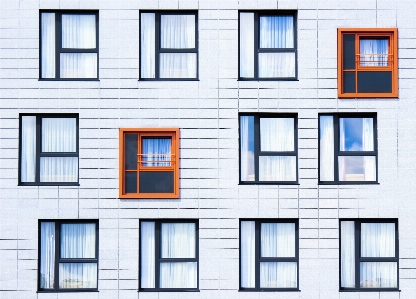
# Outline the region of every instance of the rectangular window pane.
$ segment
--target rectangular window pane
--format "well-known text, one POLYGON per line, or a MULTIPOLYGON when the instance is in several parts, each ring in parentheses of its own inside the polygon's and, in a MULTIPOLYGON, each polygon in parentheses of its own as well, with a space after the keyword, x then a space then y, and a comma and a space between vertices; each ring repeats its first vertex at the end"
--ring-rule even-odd
POLYGON ((60 78, 97 78, 97 53, 60 53, 60 78))
POLYGON ((55 78, 55 32, 55 13, 41 13, 41 73, 41 78, 55 78))
POLYGON ((39 287, 42 288, 50 289, 54 288, 55 270, 55 222, 41 222, 40 252, 40 261, 39 265, 40 269, 40 273, 39 277, 40 281, 39 287))
POLYGON ((155 288, 155 222, 141 222, 141 230, 140 249, 141 247, 140 256, 140 265, 141 273, 140 277, 141 279, 141 288, 155 288))
POLYGON ((260 287, 265 288, 297 288, 297 262, 260 262, 260 287))
POLYGON ((261 257, 295 257, 295 223, 261 223, 261 257))
POLYGON ((95 223, 90 223, 86 224, 61 224, 60 247, 60 258, 96 258, 96 227, 95 223))
POLYGON ((137 169, 138 161, 138 155, 137 157, 138 151, 138 134, 125 134, 125 169, 128 170, 135 170, 137 169))
POLYGON ((389 66, 388 59, 388 48, 389 38, 360 38, 360 66, 389 66))
POLYGON ((21 141, 21 170, 21 182, 35 182, 36 174, 36 116, 22 116, 21 141))
POLYGON ((340 151, 373 151, 374 149, 373 121, 373 118, 339 118, 340 140, 340 151))
POLYGON ((295 77, 295 65, 296 67, 295 58, 295 53, 290 52, 290 53, 258 53, 259 77, 262 78, 284 78, 295 77))
POLYGON ((241 287, 254 288, 255 286, 255 221, 241 221, 241 236, 240 240, 241 246, 241 254, 240 258, 241 268, 240 272, 241 280, 241 287))
POLYGON ((146 162, 142 162, 142 166, 148 166, 152 167, 159 166, 171 166, 171 138, 142 138, 142 161, 148 161, 146 162))
POLYGON ((141 21, 141 37, 140 42, 141 54, 140 52, 141 60, 141 78, 155 78, 155 35, 155 13, 140 13, 141 21))
POLYGON ((174 262, 170 263, 162 262, 160 265, 160 288, 197 288, 197 262, 174 262))
POLYGON ((319 116, 320 126, 319 139, 320 161, 320 181, 334 181, 334 135, 333 116, 319 116))
POLYGON ((341 256, 341 287, 354 288, 355 286, 355 221, 341 221, 341 248, 340 252, 341 256))
POLYGON ((397 288, 397 262, 360 262, 360 288, 397 288))
POLYGON ((395 257, 395 223, 361 223, 361 257, 395 257))
POLYGON ((160 53, 160 78, 196 78, 197 72, 197 53, 160 53))
POLYGON ((184 49, 195 48, 195 15, 161 15, 161 48, 174 49, 184 49))
POLYGON ((260 16, 260 48, 294 48, 294 31, 293 16, 260 16))
POLYGON ((254 162, 254 116, 240 116, 240 146, 241 158, 240 156, 241 161, 240 165, 241 181, 255 181, 254 162))
POLYGON ((259 181, 296 181, 296 156, 259 156, 259 181))
POLYGON ((62 48, 83 49, 96 49, 96 24, 95 15, 82 15, 66 14, 62 14, 62 48))
POLYGON ((338 159, 339 177, 339 181, 376 181, 376 156, 339 156, 338 159))
POLYGON ((162 223, 161 228, 161 258, 195 258, 196 249, 195 223, 162 223))
POLYGON ((71 288, 69 289, 78 288, 97 288, 97 263, 59 263, 59 288, 71 288))
POLYGON ((245 78, 254 78, 254 13, 240 13, 240 35, 239 33, 240 41, 240 77, 245 78))
POLYGON ((137 193, 137 172, 125 172, 125 193, 137 193))
POLYGON ((78 157, 40 157, 40 182, 78 182, 78 157))
POLYGON ((77 130, 76 122, 76 118, 42 118, 42 152, 76 152, 77 130))
POLYGON ((275 152, 294 151, 294 118, 260 118, 260 147, 261 151, 266 152, 275 152))

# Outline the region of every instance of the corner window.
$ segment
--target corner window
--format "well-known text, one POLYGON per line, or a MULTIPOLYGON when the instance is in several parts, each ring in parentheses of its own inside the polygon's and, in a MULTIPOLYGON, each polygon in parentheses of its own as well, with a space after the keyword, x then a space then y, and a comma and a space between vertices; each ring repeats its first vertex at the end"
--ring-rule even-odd
POLYGON ((179 198, 179 129, 120 129, 120 198, 179 198))
POLYGON ((240 114, 240 184, 284 184, 297 183, 297 115, 293 114, 240 114))
POLYGON ((399 249, 398 244, 398 225, 397 220, 382 219, 356 220, 346 220, 340 220, 340 290, 398 290, 399 249))
POLYGON ((98 221, 76 220, 40 220, 39 225, 39 278, 38 285, 39 291, 49 292, 80 291, 97 291, 98 286, 98 221))
POLYGON ((198 15, 195 11, 163 11, 149 12, 145 11, 140 13, 140 79, 153 80, 196 80, 198 77, 198 15))
POLYGON ((164 221, 150 220, 142 220, 140 223, 140 291, 169 291, 198 290, 198 222, 194 220, 168 220, 164 221))
POLYGON ((377 182, 377 131, 376 114, 319 114, 319 179, 320 183, 334 183, 338 184, 361 183, 373 183, 377 182))
POLYGON ((369 29, 354 29, 338 28, 338 98, 359 98, 398 97, 398 44, 397 37, 398 33, 397 28, 369 29))
POLYGON ((61 11, 41 11, 40 16, 40 79, 57 79, 61 80, 98 79, 98 12, 90 11, 61 11))
POLYGON ((78 115, 64 114, 48 114, 30 115, 22 114, 20 117, 20 158, 19 185, 78 185, 78 115))
POLYGON ((296 23, 297 15, 296 11, 267 11, 261 12, 239 11, 239 80, 295 80, 297 77, 297 44, 296 23))
POLYGON ((280 291, 299 290, 298 281, 299 277, 298 272, 299 253, 298 234, 298 220, 273 220, 266 219, 262 220, 240 220, 240 290, 255 291, 273 290, 280 291))

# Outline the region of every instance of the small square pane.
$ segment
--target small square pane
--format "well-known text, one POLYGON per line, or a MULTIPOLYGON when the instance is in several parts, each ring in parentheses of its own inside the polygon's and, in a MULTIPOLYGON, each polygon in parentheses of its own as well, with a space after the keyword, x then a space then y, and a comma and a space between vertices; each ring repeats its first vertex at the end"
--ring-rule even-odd
POLYGON ((159 166, 171 166, 172 157, 171 156, 171 138, 142 138, 142 148, 141 152, 142 156, 142 166, 148 166, 152 167, 159 166))
POLYGON ((295 257, 295 250, 296 246, 295 241, 295 223, 261 223, 261 257, 295 257))
POLYGON ((260 262, 260 288, 297 288, 297 262, 260 262))
POLYGON ((275 152, 294 151, 294 118, 260 118, 260 145, 261 151, 266 152, 275 152))
POLYGON ((174 49, 184 49, 195 48, 195 15, 161 15, 161 48, 174 49))
POLYGON ((340 141, 340 151, 374 151, 374 143, 373 122, 373 118, 339 118, 340 141))
POLYGON ((66 14, 62 14, 62 48, 89 49, 96 49, 96 22, 95 15, 84 15, 66 14))
POLYGON ((68 289, 94 288, 97 288, 97 263, 59 263, 59 288, 68 289))
POLYGON ((77 133, 76 118, 42 118, 42 152, 76 152, 77 138, 77 133))
POLYGON ((195 229, 196 231, 195 223, 162 223, 161 228, 161 258, 195 258, 196 252, 196 238, 195 229))
POLYGON ((339 181, 376 181, 376 156, 339 156, 338 159, 339 177, 339 181))
POLYGON ((360 38, 360 66, 388 66, 389 54, 388 56, 389 38, 360 38))
POLYGON ((294 27, 293 16, 260 16, 260 48, 294 48, 294 27))
POLYGON ((396 241, 395 232, 395 223, 361 223, 361 257, 395 257, 395 239, 396 241))
POLYGON ((161 262, 160 265, 160 288, 197 288, 197 262, 171 262, 173 263, 161 262))
POLYGON ((360 288, 397 288, 397 275, 398 277, 397 268, 397 262, 360 262, 360 288))
POLYGON ((60 258, 96 258, 96 223, 73 223, 71 224, 61 224, 60 241, 60 258))

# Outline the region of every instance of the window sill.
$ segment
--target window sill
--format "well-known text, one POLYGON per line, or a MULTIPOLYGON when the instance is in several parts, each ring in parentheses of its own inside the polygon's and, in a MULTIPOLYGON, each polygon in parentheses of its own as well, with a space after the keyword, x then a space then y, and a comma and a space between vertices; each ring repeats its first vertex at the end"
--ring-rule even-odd
POLYGON ((53 186, 80 186, 80 184, 78 182, 72 183, 52 182, 48 183, 19 183, 18 186, 53 186))
POLYGON ((200 290, 198 289, 153 289, 155 290, 150 289, 146 289, 140 290, 139 288, 138 292, 171 292, 200 292, 200 290))
POLYGON ((358 99, 363 98, 367 99, 386 98, 398 98, 398 93, 366 93, 368 94, 362 93, 352 93, 350 94, 346 93, 344 94, 338 94, 338 98, 341 99, 358 99))
POLYGON ((299 79, 295 78, 240 78, 236 80, 239 81, 299 81, 299 79))
POLYGON ((248 182, 239 182, 238 186, 239 184, 240 186, 257 185, 300 185, 300 183, 296 182, 252 182, 254 183, 248 182))
POLYGON ((169 78, 157 79, 145 78, 142 78, 138 79, 139 82, 142 81, 174 81, 200 81, 199 78, 169 78))
POLYGON ((383 289, 377 288, 379 289, 354 289, 348 290, 342 289, 344 290, 339 290, 339 292, 401 292, 401 290, 399 289, 383 289))
POLYGON ((39 290, 35 292, 38 293, 78 293, 95 292, 99 292, 99 290, 95 289, 94 290, 88 289, 68 289, 66 290, 39 290))
POLYGON ((352 185, 380 185, 380 183, 376 182, 366 182, 360 181, 354 182, 350 181, 352 182, 318 182, 318 185, 352 185))
POLYGON ((237 291, 240 292, 301 292, 301 290, 297 289, 264 289, 258 289, 254 290, 248 289, 241 289, 237 291))
POLYGON ((100 79, 96 78, 39 78, 38 81, 100 81, 100 79))

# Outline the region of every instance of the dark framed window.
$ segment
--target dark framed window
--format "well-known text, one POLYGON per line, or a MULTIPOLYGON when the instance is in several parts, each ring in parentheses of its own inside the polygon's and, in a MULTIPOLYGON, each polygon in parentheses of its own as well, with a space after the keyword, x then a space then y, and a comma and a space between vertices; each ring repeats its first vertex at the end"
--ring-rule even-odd
POLYGON ((39 220, 39 257, 38 290, 42 292, 98 291, 98 220, 39 220))
POLYGON ((336 184, 367 183, 376 183, 378 179, 377 176, 377 117, 375 113, 348 113, 344 114, 319 114, 319 183, 336 184))
POLYGON ((398 290, 399 284, 399 262, 398 223, 397 219, 342 219, 340 222, 340 290, 349 291, 383 291, 398 290))
POLYGON ((175 128, 154 128, 126 129, 122 128, 120 131, 120 179, 119 194, 120 198, 179 198, 179 129, 175 128))
POLYGON ((141 291, 197 291, 199 287, 199 277, 198 273, 199 255, 199 245, 198 220, 176 220, 140 220, 140 283, 139 287, 141 291))
POLYGON ((297 80, 297 11, 239 11, 239 80, 297 80))
POLYGON ((20 114, 19 125, 19 146, 20 150, 19 159, 19 185, 78 185, 78 167, 79 145, 79 135, 78 131, 79 125, 78 114, 20 114))
POLYGON ((397 28, 338 28, 338 98, 359 98, 398 97, 398 32, 397 28))
POLYGON ((197 11, 141 11, 140 16, 140 80, 198 80, 198 15, 197 11))
POLYGON ((292 219, 242 219, 240 222, 240 290, 249 291, 295 291, 299 290, 299 277, 298 273, 299 253, 299 249, 298 220, 292 219))
POLYGON ((97 11, 59 10, 40 10, 40 62, 39 75, 40 79, 55 80, 97 80, 99 66, 98 49, 98 24, 99 20, 97 11))
POLYGON ((252 114, 240 113, 239 118, 240 150, 240 184, 296 184, 298 176, 297 165, 297 114, 280 114, 266 113, 252 114))

